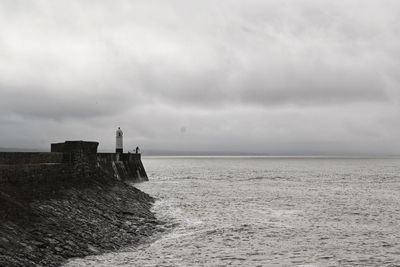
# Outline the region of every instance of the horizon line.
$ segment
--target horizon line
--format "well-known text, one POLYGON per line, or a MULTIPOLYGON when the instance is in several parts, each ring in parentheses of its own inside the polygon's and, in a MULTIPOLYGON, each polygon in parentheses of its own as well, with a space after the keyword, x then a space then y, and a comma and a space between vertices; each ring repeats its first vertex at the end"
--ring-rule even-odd
MULTIPOLYGON (((141 151, 142 157, 242 157, 275 158, 400 158, 400 154, 365 153, 348 153, 316 154, 306 153, 302 154, 298 153, 288 154, 277 154, 257 152, 229 151, 197 151, 175 150, 164 150, 146 149, 141 151)), ((5 147, 0 147, 0 152, 50 152, 50 149, 38 148, 27 148, 5 147)), ((111 149, 100 149, 97 153, 111 153, 115 151, 111 149)), ((126 150, 127 153, 132 151, 126 150)))

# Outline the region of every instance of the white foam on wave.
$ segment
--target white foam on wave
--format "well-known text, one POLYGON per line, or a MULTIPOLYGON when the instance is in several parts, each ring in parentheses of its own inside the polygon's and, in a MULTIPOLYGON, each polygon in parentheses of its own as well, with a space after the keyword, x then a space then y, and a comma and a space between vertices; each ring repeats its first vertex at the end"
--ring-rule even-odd
POLYGON ((186 227, 184 228, 198 225, 204 223, 198 218, 194 217, 183 209, 179 207, 176 203, 169 199, 161 199, 157 200, 153 206, 152 210, 155 214, 158 219, 165 222, 169 224, 181 226, 179 228, 186 227))

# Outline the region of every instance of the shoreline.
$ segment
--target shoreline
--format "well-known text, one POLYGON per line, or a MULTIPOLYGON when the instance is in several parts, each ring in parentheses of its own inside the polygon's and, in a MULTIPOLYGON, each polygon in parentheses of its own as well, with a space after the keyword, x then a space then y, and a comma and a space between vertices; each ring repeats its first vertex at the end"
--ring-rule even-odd
POLYGON ((138 246, 144 242, 157 231, 159 222, 150 210, 154 202, 154 198, 136 188, 128 182, 121 181, 111 177, 99 174, 98 176, 84 179, 72 179, 63 182, 62 186, 41 185, 35 186, 35 190, 31 187, 25 187, 17 184, 5 185, 0 190, 0 266, 59 266, 66 263, 70 259, 111 252, 130 246, 138 246))

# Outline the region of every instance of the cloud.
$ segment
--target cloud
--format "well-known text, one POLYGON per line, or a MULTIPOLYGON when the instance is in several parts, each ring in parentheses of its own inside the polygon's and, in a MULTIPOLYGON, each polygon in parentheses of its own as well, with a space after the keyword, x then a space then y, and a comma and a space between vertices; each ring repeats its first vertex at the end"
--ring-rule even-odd
POLYGON ((374 1, 370 0, 330 1, 326 0, 242 1, 121 1, 117 2, 103 1, 83 1, 72 3, 65 1, 17 1, 2 1, 0 9, 0 124, 14 128, 0 131, 0 146, 41 146, 45 139, 78 137, 105 138, 105 148, 112 148, 113 143, 105 129, 121 126, 135 136, 130 142, 140 142, 151 148, 210 149, 258 150, 290 153, 290 147, 297 153, 319 151, 385 152, 389 143, 396 141, 400 129, 392 123, 399 118, 400 52, 399 2, 394 0, 374 1), (29 134, 12 135, 12 131, 25 130, 38 124, 41 128, 29 134), (362 150, 369 143, 376 144, 369 150, 362 150), (313 143, 321 149, 314 150, 307 148, 313 143), (184 136, 181 129, 186 129, 184 136))

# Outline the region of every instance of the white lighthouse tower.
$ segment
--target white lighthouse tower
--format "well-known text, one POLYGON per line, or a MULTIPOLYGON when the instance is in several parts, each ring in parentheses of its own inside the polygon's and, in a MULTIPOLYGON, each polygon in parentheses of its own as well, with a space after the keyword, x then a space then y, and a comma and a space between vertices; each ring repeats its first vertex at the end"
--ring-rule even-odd
POLYGON ((118 129, 116 132, 116 153, 121 153, 122 155, 123 151, 123 133, 119 126, 118 129))

